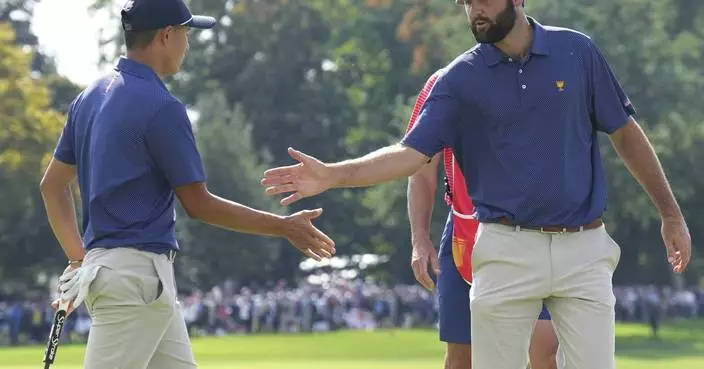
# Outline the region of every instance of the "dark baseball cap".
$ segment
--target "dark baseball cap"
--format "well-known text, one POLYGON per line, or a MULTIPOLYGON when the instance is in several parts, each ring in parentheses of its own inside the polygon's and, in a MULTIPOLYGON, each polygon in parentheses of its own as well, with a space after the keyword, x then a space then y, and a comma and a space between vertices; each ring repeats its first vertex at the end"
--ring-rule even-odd
MULTIPOLYGON (((463 5, 467 4, 467 0, 455 0, 455 4, 459 5, 463 5)), ((522 3, 523 6, 525 6, 525 0, 523 0, 522 3)))
POLYGON ((215 26, 217 22, 215 18, 207 16, 197 15, 193 15, 183 0, 128 0, 123 6, 121 13, 122 28, 126 31, 136 31, 153 30, 163 28, 167 26, 177 26, 181 25, 201 29, 209 29, 215 26))

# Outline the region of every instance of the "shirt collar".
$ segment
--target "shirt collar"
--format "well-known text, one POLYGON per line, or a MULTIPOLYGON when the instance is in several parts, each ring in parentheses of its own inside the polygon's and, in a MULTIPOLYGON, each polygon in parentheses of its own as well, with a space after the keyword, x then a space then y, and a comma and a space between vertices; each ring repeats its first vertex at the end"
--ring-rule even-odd
MULTIPOLYGON (((547 32, 543 26, 532 17, 527 17, 530 24, 533 29, 533 39, 531 45, 531 54, 536 55, 541 55, 545 56, 549 55, 549 48, 547 32)), ((481 44, 479 48, 486 62, 490 66, 494 66, 507 57, 502 51, 492 44, 481 44)))
POLYGON ((125 73, 147 80, 153 80, 160 84, 165 90, 166 87, 161 79, 154 71, 152 68, 147 65, 121 55, 117 64, 114 69, 116 71, 125 73))

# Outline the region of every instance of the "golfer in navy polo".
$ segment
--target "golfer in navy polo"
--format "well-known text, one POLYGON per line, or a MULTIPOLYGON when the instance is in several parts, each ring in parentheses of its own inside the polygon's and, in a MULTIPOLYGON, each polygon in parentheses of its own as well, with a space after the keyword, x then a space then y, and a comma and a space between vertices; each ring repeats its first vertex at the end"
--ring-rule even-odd
MULTIPOLYGON (((407 203, 413 252, 411 266, 416 280, 430 291, 436 288, 428 272, 429 265, 437 277, 437 292, 439 315, 438 328, 440 341, 446 342, 444 369, 465 369, 471 367, 471 351, 470 306, 469 293, 471 285, 471 276, 460 273, 459 269, 467 270, 468 265, 463 261, 466 255, 471 256, 474 241, 479 223, 473 216, 473 205, 467 193, 464 178, 450 148, 445 148, 442 154, 436 154, 430 163, 424 166, 409 178, 407 203), (430 225, 437 186, 438 166, 441 162, 444 168, 445 200, 450 210, 441 237, 439 250, 437 254, 430 237, 430 225)), ((558 340, 548 310, 543 306, 533 330, 529 353, 531 369, 557 369, 558 340)), ((410 130, 417 121, 419 115, 438 78, 442 74, 442 69, 431 75, 417 96, 406 131, 410 130)))
POLYGON ((84 367, 92 369, 123 368, 183 369, 196 367, 186 327, 178 302, 172 262, 179 248, 175 232, 175 201, 177 196, 189 216, 207 223, 235 231, 286 238, 305 255, 319 260, 334 254, 334 243, 313 226, 311 220, 321 214, 321 210, 306 210, 290 216, 281 216, 256 210, 212 195, 205 185, 206 178, 185 106, 168 91, 161 79, 179 71, 188 47, 188 33, 191 28, 207 29, 215 25, 215 18, 192 15, 182 0, 130 0, 124 5, 121 15, 128 55, 120 59, 113 73, 92 83, 71 104, 67 121, 41 185, 49 221, 70 263, 60 279, 61 298, 76 307, 85 301, 93 321, 87 345, 84 367), (69 184, 77 175, 83 209, 83 235, 79 235, 69 184))
POLYGON ((606 133, 624 163, 651 198, 662 219, 662 234, 669 260, 675 273, 684 271, 690 259, 691 242, 687 226, 654 151, 635 119, 632 105, 596 44, 588 36, 569 29, 545 26, 526 16, 520 0, 469 0, 463 5, 478 45, 455 59, 443 70, 423 108, 415 127, 398 143, 357 158, 328 164, 290 148, 290 154, 299 164, 268 170, 261 182, 268 194, 293 193, 280 201, 285 205, 332 188, 367 186, 412 175, 445 147, 451 147, 466 180, 466 185, 480 223, 472 256, 473 284, 470 292, 473 369, 525 369, 532 328, 544 302, 553 318, 567 369, 614 369, 614 299, 611 279, 620 257, 620 248, 607 232, 601 218, 607 204, 605 176, 599 154, 598 132, 606 133))

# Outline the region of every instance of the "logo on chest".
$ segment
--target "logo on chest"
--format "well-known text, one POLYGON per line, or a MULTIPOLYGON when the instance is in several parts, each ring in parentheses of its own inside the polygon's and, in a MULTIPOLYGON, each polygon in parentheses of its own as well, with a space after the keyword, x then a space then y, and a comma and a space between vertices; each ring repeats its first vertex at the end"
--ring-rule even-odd
POLYGON ((565 88, 565 81, 563 80, 557 80, 556 82, 555 80, 555 85, 558 91, 563 92, 565 88))

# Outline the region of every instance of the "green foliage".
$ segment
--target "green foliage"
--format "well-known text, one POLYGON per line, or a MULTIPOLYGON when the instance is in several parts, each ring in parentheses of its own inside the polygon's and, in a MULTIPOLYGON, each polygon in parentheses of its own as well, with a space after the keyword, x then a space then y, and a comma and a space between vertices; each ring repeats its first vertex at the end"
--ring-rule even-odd
MULTIPOLYGON (((699 100, 704 88, 704 71, 701 67, 701 61, 704 57, 702 30, 684 26, 702 19, 703 9, 692 7, 690 1, 673 0, 656 2, 646 0, 596 1, 590 6, 584 6, 576 2, 569 2, 557 7, 552 0, 536 0, 530 2, 530 10, 542 23, 570 27, 589 34, 602 50, 638 111, 637 119, 643 125, 651 139, 685 213, 696 244, 697 230, 702 229, 695 192, 701 192, 702 177, 693 173, 697 160, 701 160, 704 116, 699 100), (682 8, 693 12, 684 16, 682 8)), ((610 228, 623 247, 622 260, 615 278, 620 281, 668 282, 669 277, 659 230, 659 218, 650 200, 613 151, 605 143, 603 152, 609 177, 610 207, 607 213, 610 228)), ((698 272, 695 264, 691 271, 692 280, 696 280, 698 272)))
POLYGON ((39 181, 64 122, 64 116, 51 108, 51 96, 45 81, 32 76, 30 67, 32 55, 14 44, 14 32, 8 24, 0 22, 0 181, 2 189, 0 195, 0 241, 0 280, 6 281, 19 280, 33 280, 33 272, 55 261, 61 253, 53 238, 44 214, 43 205, 38 189, 39 181))
MULTIPOLYGON (((291 145, 328 162, 359 154, 400 139, 414 98, 429 75, 475 44, 463 9, 449 1, 405 0, 307 0, 237 1, 191 0, 192 11, 216 16, 222 22, 212 31, 194 32, 183 72, 167 82, 176 95, 200 112, 197 135, 210 178, 210 187, 222 195, 248 205, 281 212, 274 198, 265 198, 258 180, 264 167, 292 163, 285 150, 291 145)), ((700 100, 704 93, 704 9, 698 0, 592 0, 588 1, 530 0, 526 11, 543 24, 567 27, 589 34, 602 50, 638 111, 638 119, 652 140, 688 220, 695 246, 695 260, 686 276, 691 284, 704 275, 704 263, 697 256, 703 249, 696 239, 704 232, 703 209, 704 173, 698 169, 704 157, 704 114, 700 100)), ((8 78, 0 73, 0 85, 14 88, 12 97, 2 96, 2 132, 15 136, 2 148, 4 168, 36 176, 14 174, 3 196, 12 210, 0 210, 0 230, 22 230, 10 241, 0 232, 0 245, 20 242, 24 251, 28 241, 18 235, 29 234, 53 242, 45 227, 24 227, 18 219, 31 220, 42 214, 33 197, 20 195, 36 184, 40 155, 45 155, 50 144, 19 144, 15 142, 21 133, 38 142, 55 139, 56 129, 29 130, 21 124, 5 124, 6 117, 36 124, 52 114, 47 104, 63 112, 77 88, 54 78, 51 61, 39 62, 36 55, 19 57, 15 48, 0 60, 0 64, 26 80, 30 69, 41 73, 41 83, 8 84, 8 78), (45 85, 49 85, 54 96, 46 95, 45 85)), ((411 282, 405 180, 367 189, 337 190, 301 202, 287 211, 321 206, 326 210, 317 223, 336 240, 339 254, 381 252, 392 256, 388 265, 372 273, 384 279, 411 282)), ((229 274, 243 280, 264 277, 296 278, 300 254, 278 240, 233 234, 180 217, 179 229, 185 253, 179 258, 192 282, 207 285, 229 274)), ((668 282, 672 277, 665 263, 657 213, 650 200, 613 152, 606 136, 600 137, 609 180, 610 206, 605 217, 623 251, 615 282, 668 282)), ((31 13, 31 1, 0 0, 0 20, 9 20, 9 9, 31 13)), ((432 230, 436 242, 439 238, 448 209, 438 193, 432 230)), ((24 45, 34 46, 27 22, 12 20, 24 45)), ((96 0, 96 8, 108 8, 113 2, 96 0)), ((116 22, 105 26, 110 33, 120 25, 116 22)), ((0 49, 9 50, 3 41, 0 49)))
POLYGON ((23 45, 35 46, 37 43, 37 38, 31 31, 31 17, 33 8, 37 1, 31 0, 0 0, 0 23, 8 23, 15 32, 15 37, 11 42, 23 45))
POLYGON ((48 85, 52 98, 52 108, 61 112, 65 113, 74 97, 79 93, 79 88, 64 77, 58 75, 56 71, 56 67, 52 58, 48 57, 39 51, 37 37, 32 33, 31 26, 31 19, 34 7, 37 1, 33 0, 0 0, 0 23, 6 23, 10 25, 14 33, 14 38, 12 43, 22 46, 24 50, 31 50, 30 65, 31 71, 36 72, 42 76, 48 85))
MULTIPOLYGON (((210 191, 222 197, 262 210, 283 213, 278 204, 277 199, 263 197, 258 182, 268 163, 266 152, 257 149, 252 140, 252 125, 247 122, 239 107, 231 108, 222 94, 215 93, 209 96, 203 96, 196 107, 201 114, 196 125, 197 142, 207 174, 210 191)), ((219 283, 227 277, 232 277, 244 280, 270 279, 277 276, 277 272, 274 268, 276 259, 282 245, 281 240, 240 234, 220 229, 189 218, 184 213, 178 217, 179 237, 182 241, 184 253, 179 262, 190 283, 205 285, 219 283)))

